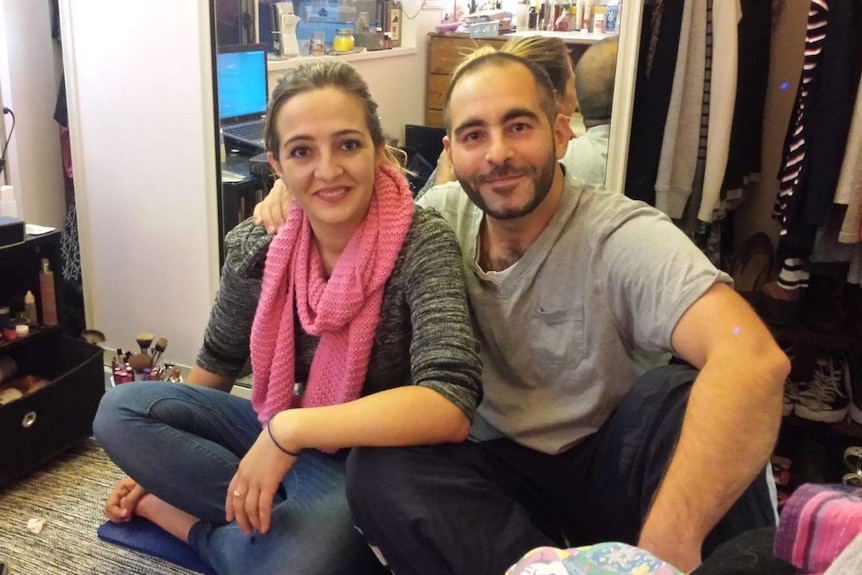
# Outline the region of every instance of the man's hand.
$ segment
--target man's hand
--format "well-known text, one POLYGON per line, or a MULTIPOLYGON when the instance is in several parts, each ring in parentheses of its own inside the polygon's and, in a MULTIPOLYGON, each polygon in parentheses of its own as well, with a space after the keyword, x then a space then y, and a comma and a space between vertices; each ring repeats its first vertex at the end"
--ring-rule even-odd
POLYGON ((276 182, 266 198, 255 206, 253 214, 253 221, 257 225, 265 228, 270 235, 275 235, 282 224, 286 221, 289 214, 292 197, 280 178, 275 181, 276 182))
POLYGON ((703 542, 702 540, 684 543, 682 539, 683 535, 670 530, 660 533, 646 525, 639 538, 637 546, 651 553, 657 557, 669 563, 681 571, 688 573, 698 567, 702 562, 701 550, 703 542))
POLYGON ((105 504, 103 511, 104 515, 113 523, 124 523, 130 521, 133 517, 136 506, 142 497, 148 493, 133 480, 127 477, 119 481, 114 487, 105 504))

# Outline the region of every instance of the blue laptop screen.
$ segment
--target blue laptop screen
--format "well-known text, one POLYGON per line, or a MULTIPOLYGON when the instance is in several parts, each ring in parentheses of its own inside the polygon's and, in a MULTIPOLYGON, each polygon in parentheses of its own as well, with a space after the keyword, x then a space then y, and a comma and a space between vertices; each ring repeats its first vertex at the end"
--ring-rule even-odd
POLYGON ((217 73, 219 116, 221 120, 252 114, 263 114, 266 109, 267 101, 266 57, 263 51, 219 53, 217 57, 217 73))

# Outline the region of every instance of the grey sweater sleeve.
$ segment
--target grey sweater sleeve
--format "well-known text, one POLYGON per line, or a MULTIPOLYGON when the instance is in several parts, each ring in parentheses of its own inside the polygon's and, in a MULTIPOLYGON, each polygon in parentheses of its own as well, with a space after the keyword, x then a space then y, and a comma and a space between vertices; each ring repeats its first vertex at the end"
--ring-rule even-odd
POLYGON ((203 343, 196 360, 198 366, 213 373, 234 378, 238 376, 250 354, 249 349, 250 334, 260 294, 263 268, 268 247, 272 239, 263 228, 254 225, 252 219, 243 221, 225 236, 225 261, 222 271, 220 285, 203 338, 203 343))
POLYGON ((481 369, 478 344, 473 332, 468 308, 460 248, 453 231, 439 215, 416 206, 417 232, 411 246, 411 255, 405 260, 406 296, 412 327, 412 340, 410 346, 412 383, 436 390, 458 406, 472 420, 473 414, 482 398, 481 369))

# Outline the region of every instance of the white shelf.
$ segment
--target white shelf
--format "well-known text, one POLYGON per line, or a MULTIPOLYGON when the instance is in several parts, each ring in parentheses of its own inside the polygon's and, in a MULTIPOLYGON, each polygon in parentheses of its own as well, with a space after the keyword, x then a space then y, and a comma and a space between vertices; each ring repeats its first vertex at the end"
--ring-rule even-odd
POLYGON ((609 33, 593 33, 577 31, 568 31, 564 32, 556 31, 528 30, 524 31, 509 33, 499 36, 505 38, 513 37, 518 38, 534 36, 553 37, 559 38, 567 44, 578 44, 589 45, 614 35, 609 33))
POLYGON ((268 71, 286 70, 296 66, 302 63, 335 59, 340 61, 351 62, 363 61, 410 56, 417 53, 416 47, 398 47, 390 49, 371 51, 366 51, 352 54, 323 56, 321 57, 299 56, 291 58, 277 58, 269 56, 267 60, 268 71))

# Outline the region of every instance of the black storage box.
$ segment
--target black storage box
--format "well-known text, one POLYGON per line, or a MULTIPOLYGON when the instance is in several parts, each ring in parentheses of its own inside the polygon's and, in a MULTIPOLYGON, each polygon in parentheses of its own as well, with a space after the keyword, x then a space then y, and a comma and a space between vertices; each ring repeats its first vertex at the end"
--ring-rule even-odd
POLYGON ((0 407, 0 486, 7 483, 91 435, 93 418, 105 389, 102 348, 64 335, 56 328, 26 336, 16 341, 0 346, 0 354, 12 357, 18 365, 18 375, 35 374, 51 380, 51 384, 25 397, 0 407))

